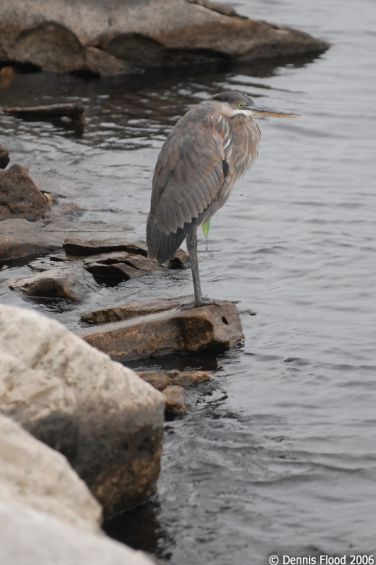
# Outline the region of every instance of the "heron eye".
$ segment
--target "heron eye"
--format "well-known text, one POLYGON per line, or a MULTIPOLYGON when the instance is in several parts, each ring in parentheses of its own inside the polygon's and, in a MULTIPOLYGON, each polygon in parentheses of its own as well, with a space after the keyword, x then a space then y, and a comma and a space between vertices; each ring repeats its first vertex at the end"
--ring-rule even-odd
POLYGON ((238 108, 240 109, 244 107, 244 103, 240 102, 238 104, 238 108))

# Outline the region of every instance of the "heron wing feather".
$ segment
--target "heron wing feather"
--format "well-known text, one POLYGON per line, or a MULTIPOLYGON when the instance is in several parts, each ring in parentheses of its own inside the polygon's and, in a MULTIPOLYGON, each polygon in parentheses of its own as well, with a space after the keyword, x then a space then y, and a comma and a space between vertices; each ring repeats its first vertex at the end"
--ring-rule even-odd
POLYGON ((147 234, 149 253, 160 261, 167 259, 169 253, 173 253, 185 238, 191 227, 208 209, 219 196, 228 172, 225 145, 229 145, 231 133, 227 120, 220 115, 202 106, 190 111, 180 120, 162 147, 154 173, 151 206, 148 222, 147 234))
POLYGON ((167 234, 173 232, 196 219, 212 202, 218 194, 225 179, 223 171, 222 162, 225 158, 223 145, 226 134, 229 127, 221 115, 211 113, 207 114, 200 109, 190 111, 178 124, 162 148, 158 161, 153 181, 153 190, 151 212, 160 229, 167 234))

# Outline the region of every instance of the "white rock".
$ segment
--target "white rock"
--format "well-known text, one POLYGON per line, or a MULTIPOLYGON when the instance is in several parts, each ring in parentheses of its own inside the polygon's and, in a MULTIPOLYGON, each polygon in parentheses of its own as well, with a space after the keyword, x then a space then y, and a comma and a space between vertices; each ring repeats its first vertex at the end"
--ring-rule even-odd
POLYGON ((143 554, 102 536, 83 531, 79 531, 50 516, 36 511, 23 505, 16 505, 0 501, 0 565, 152 565, 152 561, 143 554))
POLYGON ((0 351, 7 354, 0 354, 0 412, 13 417, 37 438, 63 453, 103 506, 105 513, 109 514, 140 502, 152 494, 159 474, 164 422, 164 400, 162 395, 152 387, 144 382, 133 372, 90 346, 60 324, 31 311, 7 306, 0 306, 0 351))
MULTIPOLYGON (((15 502, 26 504, 36 510, 45 512, 58 518, 68 524, 84 529, 95 532, 99 531, 99 524, 101 520, 101 510, 99 504, 90 493, 86 485, 73 470, 63 456, 34 438, 9 418, 0 415, 0 501, 15 502)), ((2 565, 4 562, 0 559, 2 565)))

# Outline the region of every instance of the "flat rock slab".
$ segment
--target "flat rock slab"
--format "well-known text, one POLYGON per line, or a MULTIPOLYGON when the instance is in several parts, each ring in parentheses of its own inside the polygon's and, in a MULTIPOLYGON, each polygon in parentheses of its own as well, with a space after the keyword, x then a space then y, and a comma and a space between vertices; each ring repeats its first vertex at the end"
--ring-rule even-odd
MULTIPOLYGON (((101 238, 101 245, 111 247, 113 238, 114 227, 109 228, 100 223, 86 222, 77 222, 77 219, 64 217, 67 212, 64 207, 59 205, 59 210, 55 207, 50 210, 46 219, 31 221, 21 218, 14 218, 0 221, 0 266, 4 264, 25 263, 38 256, 44 255, 52 251, 60 250, 64 242, 71 233, 85 234, 87 238, 94 235, 101 238)), ((121 234, 120 240, 124 242, 127 236, 121 239, 124 231, 131 229, 127 226, 123 226, 116 232, 121 234)), ((66 260, 84 256, 79 254, 74 257, 66 257, 66 260)), ((65 258, 60 256, 60 261, 65 258)))
POLYGON ((114 252, 126 251, 127 252, 147 256, 147 252, 146 245, 141 242, 135 242, 124 239, 116 239, 105 241, 92 239, 86 240, 79 238, 68 238, 64 240, 63 248, 67 254, 80 257, 86 257, 92 255, 114 252))
POLYGON ((87 323, 96 325, 126 320, 177 308, 191 301, 192 297, 177 297, 179 298, 165 299, 159 299, 148 302, 133 302, 129 304, 117 306, 85 313, 81 315, 81 321, 87 323))
POLYGON ((86 342, 116 359, 133 359, 155 355, 195 352, 210 349, 225 349, 241 344, 244 338, 238 310, 233 302, 223 302, 185 310, 177 309, 146 315, 125 321, 120 321, 102 325, 98 328, 88 328, 77 332, 86 342))
POLYGON ((19 263, 24 263, 37 256, 42 255, 57 249, 61 246, 61 236, 43 229, 40 221, 36 222, 32 222, 22 218, 6 219, 0 222, 0 265, 19 263))
POLYGON ((33 221, 43 217, 49 208, 48 201, 39 190, 28 174, 27 169, 17 164, 4 171, 0 170, 0 220, 3 220, 14 217, 18 217, 33 221))

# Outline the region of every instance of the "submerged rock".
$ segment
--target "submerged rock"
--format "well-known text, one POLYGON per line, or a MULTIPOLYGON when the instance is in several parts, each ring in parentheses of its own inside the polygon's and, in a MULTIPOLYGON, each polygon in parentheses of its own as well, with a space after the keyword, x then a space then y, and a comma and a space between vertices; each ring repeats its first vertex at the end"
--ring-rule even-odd
POLYGON ((93 348, 58 323, 28 310, 0 306, 0 351, 8 353, 7 360, 0 354, 0 381, 2 389, 0 411, 14 418, 36 437, 64 454, 104 508, 106 515, 125 509, 144 500, 153 493, 159 473, 163 431, 164 400, 161 394, 139 378, 134 372, 110 360, 107 356, 93 348))
POLYGON ((165 371, 149 370, 147 371, 137 371, 137 374, 144 380, 159 390, 164 391, 165 388, 170 385, 176 385, 184 388, 203 383, 212 379, 211 374, 207 371, 187 371, 173 370, 165 371))
POLYGON ((186 414, 188 410, 186 403, 185 395, 185 391, 183 387, 175 385, 168 385, 163 392, 165 398, 166 404, 165 409, 165 413, 167 417, 180 417, 186 414))
POLYGON ((142 68, 199 64, 218 61, 267 59, 321 52, 328 48, 328 44, 298 30, 241 17, 226 5, 209 1, 192 2, 185 0, 156 0, 152 3, 148 0, 112 0, 110 7, 99 0, 84 0, 67 5, 65 0, 49 0, 48 4, 31 0, 14 0, 0 4, 0 59, 31 64, 45 70, 62 71, 89 71, 100 74, 138 71, 142 68))
POLYGON ((153 561, 144 554, 107 538, 102 535, 97 535, 90 532, 80 531, 47 514, 35 510, 24 505, 0 501, 0 565, 80 565, 84 564, 93 565, 153 565, 153 561))
POLYGON ((143 316, 124 321, 115 322, 102 325, 98 328, 88 328, 80 331, 79 335, 89 343, 114 358, 121 359, 146 357, 151 355, 190 352, 195 352, 213 348, 223 349, 232 347, 242 342, 244 338, 238 311, 234 303, 228 302, 213 304, 184 310, 178 309, 168 310, 148 315, 145 307, 143 316))
POLYGON ((0 171, 0 220, 3 220, 14 217, 18 217, 33 221, 43 217, 49 208, 48 201, 39 190, 28 174, 27 170, 19 165, 14 165, 5 171, 0 171))
MULTIPOLYGON (((92 532, 99 532, 99 527, 101 520, 101 507, 90 493, 85 483, 81 480, 62 455, 34 438, 24 430, 15 422, 10 419, 0 415, 0 503, 5 501, 27 505, 36 510, 44 512, 59 519, 67 524, 92 532)), ((13 403, 17 405, 17 392, 7 391, 7 384, 6 379, 0 381, 0 406, 5 403, 7 394, 13 397, 13 403)), ((16 360, 2 351, 0 365, 16 370, 20 368, 16 360)), ((31 375, 24 374, 25 379, 31 375)), ((25 383, 26 389, 29 384, 25 383)), ((4 561, 0 559, 2 565, 4 561)))

